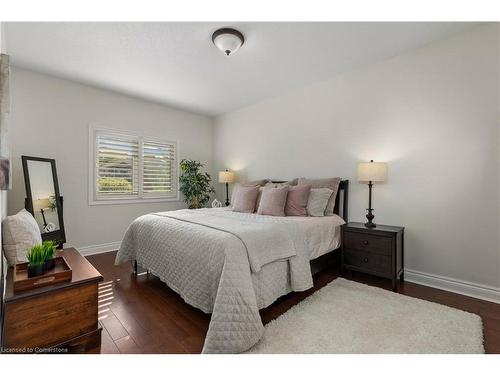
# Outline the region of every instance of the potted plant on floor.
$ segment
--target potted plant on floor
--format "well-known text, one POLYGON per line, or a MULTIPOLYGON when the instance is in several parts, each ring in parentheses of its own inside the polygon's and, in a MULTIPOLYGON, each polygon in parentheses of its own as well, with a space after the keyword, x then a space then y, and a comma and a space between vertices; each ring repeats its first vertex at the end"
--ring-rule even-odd
POLYGON ((204 164, 198 161, 193 160, 183 159, 180 163, 180 175, 179 179, 180 185, 180 190, 183 194, 185 198, 184 200, 190 209, 193 209, 205 207, 210 198, 210 194, 215 192, 214 188, 211 185, 211 176, 207 173, 202 171, 204 164))
POLYGON ((36 245, 31 248, 27 255, 28 261, 28 277, 32 277, 39 276, 43 275, 44 271, 45 255, 45 248, 41 245, 36 245))
POLYGON ((54 251, 55 253, 55 243, 52 241, 43 241, 42 245, 44 249, 44 259, 45 257, 44 265, 44 269, 45 271, 53 269, 55 266, 54 251))

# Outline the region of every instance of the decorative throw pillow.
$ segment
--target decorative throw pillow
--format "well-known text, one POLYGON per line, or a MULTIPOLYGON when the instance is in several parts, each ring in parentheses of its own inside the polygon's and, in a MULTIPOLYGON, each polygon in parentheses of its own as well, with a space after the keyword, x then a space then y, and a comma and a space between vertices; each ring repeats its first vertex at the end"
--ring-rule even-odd
POLYGON ((325 210, 327 206, 328 202, 333 191, 327 188, 317 188, 319 189, 311 188, 309 198, 307 204, 307 212, 309 216, 313 216, 318 217, 325 216, 325 210))
POLYGON ((232 190, 231 195, 231 206, 234 207, 234 203, 236 198, 238 194, 238 189, 241 187, 265 186, 269 181, 269 179, 260 179, 262 180, 258 180, 243 182, 239 182, 235 184, 232 190))
POLYGON ((245 187, 247 186, 240 186, 237 191, 236 198, 235 196, 232 211, 238 212, 249 213, 254 213, 255 209, 257 197, 259 190, 259 186, 245 187))
POLYGON ((288 192, 287 199, 285 207, 285 216, 307 216, 307 206, 310 193, 311 189, 311 185, 303 185, 299 186, 290 186, 288 192))
POLYGON ((259 206, 258 207, 257 214, 263 215, 278 216, 286 216, 284 211, 288 193, 289 186, 284 186, 275 188, 269 187, 263 189, 259 206))
POLYGON ((33 216, 29 212, 23 209, 15 215, 6 217, 2 223, 3 249, 9 265, 13 265, 19 263, 27 261, 26 255, 32 246, 42 243, 41 235, 39 227, 33 216))
POLYGON ((296 178, 285 182, 277 183, 271 181, 267 182, 265 186, 267 187, 269 186, 273 187, 290 186, 296 186, 298 182, 298 178, 296 178))
POLYGON ((313 179, 300 178, 297 185, 311 185, 312 189, 323 188, 327 188, 332 190, 332 193, 329 199, 324 215, 326 216, 330 216, 334 215, 335 202, 341 180, 340 176, 335 178, 313 179))
POLYGON ((256 180, 244 182, 241 183, 242 186, 264 186, 271 180, 267 179, 259 179, 261 180, 256 180))
POLYGON ((257 197, 255 211, 257 211, 258 207, 259 207, 262 195, 262 193, 265 188, 266 187, 259 187, 259 191, 257 197))

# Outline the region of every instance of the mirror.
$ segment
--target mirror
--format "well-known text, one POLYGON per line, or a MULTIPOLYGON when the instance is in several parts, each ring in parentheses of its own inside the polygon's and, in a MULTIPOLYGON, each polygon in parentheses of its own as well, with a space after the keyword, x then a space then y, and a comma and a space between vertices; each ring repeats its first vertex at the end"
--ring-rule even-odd
POLYGON ((55 160, 35 157, 22 156, 23 169, 27 196, 25 205, 27 210, 32 213, 40 229, 42 240, 51 240, 57 242, 60 248, 65 241, 65 236, 62 211, 62 198, 59 192, 55 160))

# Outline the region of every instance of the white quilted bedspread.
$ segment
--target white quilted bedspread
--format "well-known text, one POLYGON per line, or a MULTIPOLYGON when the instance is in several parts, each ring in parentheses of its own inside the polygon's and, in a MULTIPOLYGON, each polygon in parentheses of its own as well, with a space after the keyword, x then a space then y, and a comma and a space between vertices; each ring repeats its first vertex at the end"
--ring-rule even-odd
POLYGON ((309 260, 308 245, 309 237, 298 221, 287 218, 233 212, 223 208, 217 209, 183 210, 144 215, 135 220, 127 230, 116 258, 116 264, 131 260, 137 260, 138 264, 157 276, 191 305, 212 314, 202 353, 237 353, 249 350, 263 335, 263 327, 259 313, 262 303, 262 296, 267 296, 267 304, 288 290, 303 291, 313 286, 309 260), (276 286, 288 274, 286 290, 280 290, 279 295, 276 286), (256 277, 261 274, 266 281, 256 288, 256 277), (276 283, 272 284, 274 274, 277 269, 276 283), (272 272, 263 272, 267 269, 272 272))
MULTIPOLYGON (((252 272, 257 273, 265 265, 278 260, 284 260, 296 255, 295 245, 290 232, 290 227, 281 221, 265 219, 258 221, 256 215, 240 214, 227 211, 204 209, 206 210, 182 210, 160 213, 155 214, 209 227, 218 230, 227 232, 239 238, 246 248, 248 258, 252 272)), ((299 243, 302 246, 304 242, 299 243)))

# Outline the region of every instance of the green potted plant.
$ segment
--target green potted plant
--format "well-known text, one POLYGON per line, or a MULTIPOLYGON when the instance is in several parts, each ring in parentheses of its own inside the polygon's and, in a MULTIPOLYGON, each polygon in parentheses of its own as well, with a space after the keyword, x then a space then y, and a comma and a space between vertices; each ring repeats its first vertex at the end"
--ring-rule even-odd
POLYGON ((183 159, 180 163, 180 175, 179 180, 180 186, 180 190, 183 194, 185 203, 187 203, 189 208, 193 209, 205 207, 210 198, 211 193, 215 192, 214 188, 211 185, 211 178, 209 174, 202 171, 204 164, 198 161, 186 159, 183 159))
POLYGON ((27 254, 28 262, 29 262, 28 267, 28 277, 32 277, 39 276, 43 275, 44 271, 45 255, 45 250, 43 245, 34 245, 27 254))
POLYGON ((55 266, 54 251, 55 253, 55 243, 52 241, 45 241, 41 244, 44 249, 44 270, 46 271, 54 268, 55 266))

